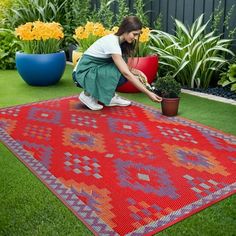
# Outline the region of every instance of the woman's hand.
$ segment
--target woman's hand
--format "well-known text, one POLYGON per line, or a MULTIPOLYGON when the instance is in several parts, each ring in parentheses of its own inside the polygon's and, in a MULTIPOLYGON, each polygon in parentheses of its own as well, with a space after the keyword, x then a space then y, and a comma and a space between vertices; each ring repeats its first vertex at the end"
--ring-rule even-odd
POLYGON ((151 92, 147 94, 150 99, 154 102, 161 102, 162 100, 162 98, 155 94, 156 93, 151 92))

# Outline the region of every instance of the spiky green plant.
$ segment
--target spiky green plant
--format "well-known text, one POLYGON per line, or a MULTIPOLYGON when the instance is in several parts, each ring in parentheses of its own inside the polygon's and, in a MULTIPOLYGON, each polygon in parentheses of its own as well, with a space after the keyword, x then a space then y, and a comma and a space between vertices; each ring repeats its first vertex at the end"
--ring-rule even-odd
POLYGON ((44 22, 53 22, 51 21, 61 22, 62 17, 64 13, 63 12, 63 7, 67 0, 15 0, 13 5, 11 9, 9 9, 8 13, 7 11, 5 16, 6 18, 6 26, 13 29, 13 28, 18 26, 27 22, 32 22, 38 20, 40 20, 44 22))
POLYGON ((90 20, 94 22, 98 22, 103 24, 105 27, 110 28, 113 26, 114 22, 114 14, 112 10, 111 9, 111 3, 112 5, 115 0, 101 0, 100 3, 100 5, 98 7, 94 6, 94 10, 91 15, 90 20))
POLYGON ((176 36, 160 30, 153 30, 150 35, 151 39, 151 50, 159 55, 160 63, 160 73, 165 74, 169 73, 178 80, 182 84, 192 88, 197 87, 208 88, 214 71, 217 71, 224 66, 227 62, 226 56, 230 55, 234 56, 234 53, 228 48, 232 40, 228 39, 221 39, 220 35, 214 36, 214 32, 204 33, 209 22, 209 21, 203 24, 203 14, 197 18, 190 28, 186 26, 180 21, 175 18, 176 36))
POLYGON ((134 8, 136 16, 139 17, 139 18, 143 24, 144 26, 148 26, 149 24, 148 18, 147 15, 148 11, 145 12, 144 10, 145 8, 145 4, 143 0, 135 0, 134 3, 134 8))
POLYGON ((121 21, 122 23, 123 18, 129 14, 129 8, 127 4, 127 1, 125 0, 120 0, 118 1, 119 0, 115 1, 118 3, 118 13, 116 15, 116 25, 120 25, 121 21))

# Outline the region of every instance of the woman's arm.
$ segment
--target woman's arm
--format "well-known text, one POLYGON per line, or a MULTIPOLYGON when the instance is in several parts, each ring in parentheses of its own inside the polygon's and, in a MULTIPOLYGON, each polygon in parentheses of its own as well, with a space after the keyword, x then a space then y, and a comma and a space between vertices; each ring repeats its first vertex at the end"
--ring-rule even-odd
POLYGON ((123 59, 121 55, 115 54, 113 54, 112 57, 113 60, 119 70, 124 77, 129 81, 140 91, 146 94, 152 101, 157 102, 161 102, 162 100, 162 98, 147 89, 135 76, 129 69, 127 64, 126 63, 123 59))

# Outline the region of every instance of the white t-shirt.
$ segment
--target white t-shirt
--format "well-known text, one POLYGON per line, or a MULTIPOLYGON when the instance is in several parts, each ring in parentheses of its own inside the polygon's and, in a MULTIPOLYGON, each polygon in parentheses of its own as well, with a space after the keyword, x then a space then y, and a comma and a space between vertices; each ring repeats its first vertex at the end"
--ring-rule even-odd
POLYGON ((84 53, 84 54, 89 55, 94 57, 103 58, 110 58, 112 54, 117 54, 122 55, 121 48, 119 42, 119 37, 113 34, 109 34, 99 39, 92 44, 84 53))

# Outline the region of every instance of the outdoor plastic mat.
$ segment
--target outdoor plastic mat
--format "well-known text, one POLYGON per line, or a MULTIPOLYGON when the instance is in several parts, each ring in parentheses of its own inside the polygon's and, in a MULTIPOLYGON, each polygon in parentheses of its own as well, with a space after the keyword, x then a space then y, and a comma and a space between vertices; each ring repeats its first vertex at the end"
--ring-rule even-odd
POLYGON ((170 118, 161 115, 159 110, 134 102, 130 107, 106 107, 100 111, 91 111, 80 103, 77 96, 63 98, 0 109, 0 140, 68 207, 95 235, 150 235, 156 233, 177 222, 231 195, 236 192, 236 137, 177 116, 170 118))

